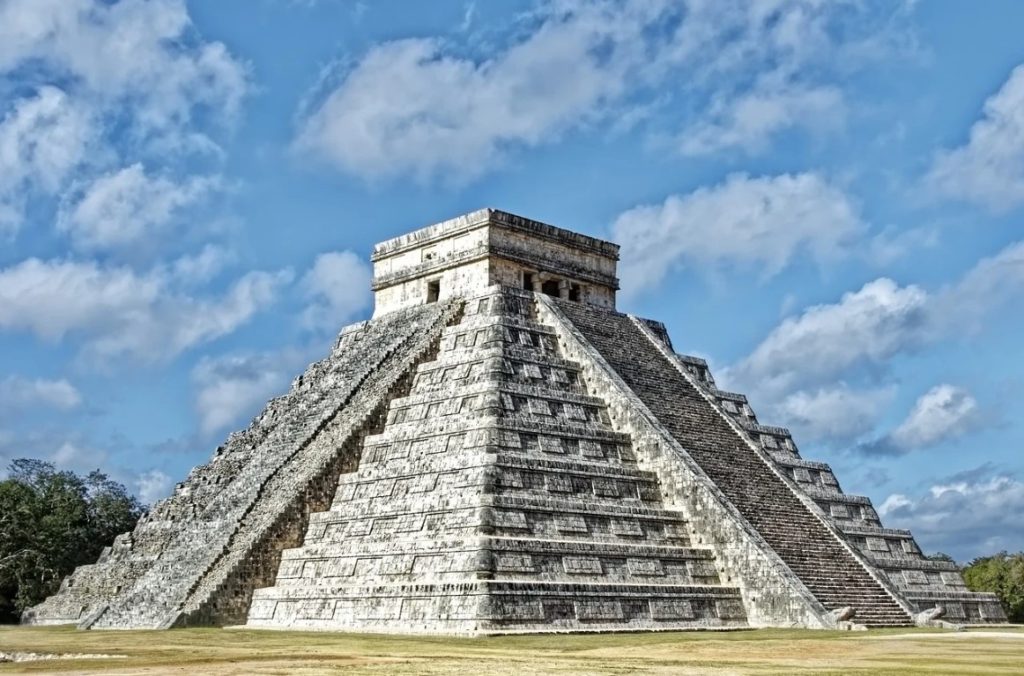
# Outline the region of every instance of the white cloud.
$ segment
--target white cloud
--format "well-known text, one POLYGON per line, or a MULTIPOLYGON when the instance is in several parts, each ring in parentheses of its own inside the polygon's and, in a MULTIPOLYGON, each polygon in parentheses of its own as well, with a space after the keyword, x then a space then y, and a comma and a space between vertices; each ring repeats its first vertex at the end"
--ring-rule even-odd
POLYGON ((459 180, 470 179, 488 170, 508 146, 535 146, 579 124, 605 102, 618 97, 625 87, 625 76, 643 50, 642 28, 664 12, 659 3, 642 3, 622 7, 602 2, 573 12, 553 11, 536 31, 521 42, 480 61, 452 56, 444 42, 434 39, 407 39, 375 45, 305 121, 296 144, 300 149, 314 152, 346 172, 375 178, 411 174, 423 180, 439 176, 459 180))
POLYGON ((39 406, 52 408, 65 411, 78 407, 82 402, 82 396, 75 387, 65 379, 52 380, 39 378, 33 379, 12 375, 0 381, 0 415, 8 411, 27 409, 39 406))
POLYGON ((135 478, 136 494, 142 504, 151 505, 169 495, 173 483, 171 477, 158 469, 153 469, 140 474, 135 478))
POLYGON ((635 2, 550 0, 508 29, 505 38, 490 36, 480 57, 467 56, 466 41, 454 44, 435 38, 404 39, 375 45, 334 81, 322 83, 323 94, 302 121, 295 147, 323 158, 347 173, 374 179, 409 175, 425 180, 439 177, 457 181, 475 178, 499 164, 508 149, 541 145, 569 131, 610 121, 612 127, 667 96, 674 115, 672 137, 681 125, 680 146, 688 152, 706 152, 739 146, 750 151, 765 147, 768 137, 795 126, 819 129, 841 126, 844 110, 842 91, 823 83, 824 63, 858 64, 870 51, 855 48, 871 41, 875 54, 886 53, 881 27, 894 11, 864 12, 858 3, 824 3, 817 0, 773 0, 758 3, 654 0, 635 2))
POLYGON ((963 561, 1004 550, 1018 550, 1024 548, 1024 522, 1019 517, 1024 511, 1024 483, 1012 476, 1003 474, 984 478, 952 478, 948 481, 932 485, 925 494, 918 496, 891 494, 878 508, 888 527, 911 529, 923 547, 929 551, 944 551, 963 561))
MULTIPOLYGON (((283 392, 297 371, 313 359, 312 350, 286 348, 278 351, 227 355, 219 357, 205 357, 193 368, 192 379, 197 389, 195 404, 201 434, 208 435, 223 431, 251 417, 272 397, 283 392)), ((359 311, 367 307, 371 299, 372 272, 368 263, 351 251, 322 253, 302 278, 300 285, 309 302, 302 315, 302 322, 311 330, 336 332, 359 311)))
POLYGON ((79 473, 85 473, 103 467, 106 463, 109 457, 106 451, 93 448, 70 441, 64 441, 46 459, 54 464, 59 470, 70 470, 79 473))
POLYGON ((167 273, 174 280, 184 286, 189 286, 203 284, 211 280, 221 273, 228 264, 234 262, 235 256, 225 248, 207 243, 197 254, 182 256, 174 260, 167 268, 167 273))
POLYGON ((934 248, 939 242, 938 234, 934 229, 925 227, 913 228, 900 230, 891 227, 883 230, 872 237, 868 243, 866 254, 867 260, 875 266, 887 266, 892 263, 907 256, 917 253, 924 253, 926 249, 934 248))
POLYGON ((774 392, 827 383, 857 365, 881 365, 898 353, 910 351, 942 337, 961 335, 967 330, 978 330, 994 312, 1015 302, 1024 291, 1024 241, 1007 246, 995 255, 981 260, 957 282, 932 294, 914 285, 902 287, 886 277, 865 284, 859 291, 845 293, 838 302, 808 307, 799 316, 787 318, 767 335, 749 356, 727 370, 722 377, 740 384, 774 392))
POLYGON ((195 40, 185 3, 181 0, 122 0, 113 4, 96 0, 9 0, 0 5, 0 73, 11 71, 27 63, 41 64, 60 76, 69 77, 86 101, 128 107, 134 112, 132 120, 138 132, 166 131, 189 124, 194 109, 200 105, 215 114, 233 115, 246 91, 246 69, 228 53, 223 43, 195 40))
POLYGON ((935 159, 925 180, 933 189, 946 196, 982 205, 996 212, 1003 212, 1024 203, 1024 64, 1016 67, 998 92, 985 101, 982 118, 971 127, 968 143, 960 147, 940 153, 935 159))
POLYGON ((302 284, 310 302, 303 315, 306 327, 336 332, 357 313, 367 307, 371 299, 372 270, 364 260, 351 251, 325 253, 318 256, 313 266, 303 277, 302 284))
POLYGON ((753 178, 736 173, 717 186, 700 188, 690 194, 669 196, 662 204, 635 207, 619 215, 612 225, 612 238, 622 245, 621 275, 625 294, 632 294, 656 284, 672 269, 688 264, 709 267, 735 265, 756 268, 765 277, 772 276, 787 266, 797 252, 806 252, 822 262, 839 256, 846 245, 864 229, 855 206, 844 193, 815 173, 753 178))
POLYGON ((298 350, 285 350, 276 352, 222 356, 217 358, 204 357, 193 370, 192 379, 197 388, 195 408, 200 420, 200 431, 205 435, 223 431, 241 423, 255 415, 270 398, 285 391, 296 370, 308 362, 308 356, 298 350))
POLYGON ((895 395, 895 388, 889 387, 861 390, 852 389, 843 382, 833 386, 810 391, 798 391, 791 394, 769 409, 772 421, 777 421, 794 429, 799 439, 810 442, 820 441, 843 442, 855 439, 872 431, 879 416, 895 395))
POLYGON ((83 162, 89 149, 96 142, 96 132, 88 112, 79 107, 60 89, 50 86, 40 87, 34 96, 17 100, 0 123, 0 236, 14 233, 20 226, 27 192, 36 191, 42 194, 54 194, 74 169, 83 162))
POLYGON ((934 387, 918 399, 909 415, 890 435, 891 442, 901 449, 910 450, 930 446, 962 435, 977 422, 979 411, 977 402, 965 389, 947 384, 943 384, 934 387))
POLYGON ((962 388, 948 384, 942 384, 934 387, 917 399, 912 409, 904 420, 892 431, 876 439, 859 445, 857 450, 868 455, 901 455, 956 439, 981 425, 983 416, 976 399, 962 388))
POLYGON ((165 177, 147 175, 141 164, 137 163, 98 177, 71 201, 63 205, 58 220, 58 229, 69 234, 77 247, 88 250, 103 250, 123 248, 137 243, 141 240, 151 241, 165 230, 183 210, 198 203, 222 184, 218 177, 192 177, 180 183, 165 177))
MULTIPOLYGON (((932 293, 913 285, 900 286, 888 278, 879 278, 843 295, 838 302, 807 307, 800 314, 786 318, 767 335, 748 356, 718 374, 724 388, 749 392, 754 402, 761 401, 770 407, 767 412, 800 424, 800 409, 851 377, 884 374, 892 357, 915 351, 944 338, 964 336, 965 332, 980 330, 986 319, 1017 301, 1024 292, 1024 243, 1013 243, 995 255, 981 260, 958 281, 932 293)), ((960 434, 974 423, 976 403, 968 394, 945 384, 919 400, 920 418, 910 417, 899 437, 886 436, 859 446, 865 452, 891 453, 904 452, 916 444, 930 445, 917 422, 925 420, 944 437, 960 434), (941 428, 941 415, 947 415, 949 427, 941 428)))
POLYGON ((830 383, 853 366, 884 362, 899 352, 919 346, 926 338, 929 294, 915 286, 900 287, 890 279, 881 278, 864 285, 859 291, 845 293, 838 303, 812 306, 796 317, 787 318, 762 341, 751 354, 726 372, 725 379, 755 386, 761 391, 775 393, 830 383))
POLYGON ((779 132, 798 127, 805 127, 821 132, 842 128, 845 123, 845 104, 841 90, 833 86, 804 87, 793 85, 784 85, 777 88, 758 89, 732 98, 719 99, 711 107, 706 119, 697 122, 681 134, 679 143, 682 154, 694 156, 711 154, 734 148, 753 153, 764 151, 772 137, 779 132))
MULTIPOLYGON (((35 91, 0 107, 0 237, 16 233, 32 201, 61 195, 70 182, 87 183, 89 173, 115 162, 131 163, 141 157, 159 157, 162 163, 171 164, 184 153, 218 151, 208 133, 233 119, 248 88, 246 67, 230 55, 222 43, 201 40, 193 29, 183 0, 10 0, 0 3, 0 75, 14 92, 35 91)), ((161 219, 157 213, 138 208, 131 214, 129 199, 113 210, 115 191, 91 214, 86 210, 68 220, 79 243, 99 247, 127 227, 144 228, 161 219), (106 215, 115 218, 109 223, 100 219, 106 215)), ((181 189, 195 188, 194 179, 175 181, 181 189)), ((147 194, 157 199, 151 208, 159 209, 160 195, 147 194)))
POLYGON ((0 271, 0 330, 29 331, 46 340, 56 341, 73 332, 86 338, 83 356, 103 364, 121 356, 150 361, 170 359, 186 349, 230 333, 274 301, 281 287, 291 280, 290 271, 270 272, 254 271, 241 277, 221 296, 213 298, 196 297, 175 289, 172 278, 159 268, 147 274, 138 274, 126 267, 102 267, 96 263, 57 260, 45 261, 33 258, 0 271))
POLYGON ((881 504, 878 508, 878 512, 882 515, 887 515, 905 507, 913 505, 913 503, 907 496, 900 494, 890 494, 881 504))
POLYGON ((942 290, 935 299, 934 321, 944 333, 977 332, 983 328, 985 319, 999 308, 1016 306, 1024 293, 1024 242, 1017 242, 1007 246, 995 255, 981 260, 958 282, 942 290))

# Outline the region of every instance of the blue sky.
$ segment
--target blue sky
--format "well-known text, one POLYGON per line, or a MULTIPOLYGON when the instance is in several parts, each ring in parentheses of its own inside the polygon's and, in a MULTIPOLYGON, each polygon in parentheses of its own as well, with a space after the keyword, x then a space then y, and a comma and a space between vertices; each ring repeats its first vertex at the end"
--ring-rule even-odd
POLYGON ((945 550, 960 559, 1024 545, 1024 344, 1024 79, 1023 4, 1012 1, 977 3, 820 2, 816 0, 579 2, 575 0, 408 3, 329 0, 120 0, 0 0, 0 461, 35 456, 78 471, 101 467, 148 501, 160 498, 327 348, 340 327, 370 315, 368 254, 374 242, 487 205, 622 243, 620 309, 667 322, 678 350, 708 358, 722 387, 747 392, 762 421, 791 427, 804 456, 833 463, 845 490, 871 496, 888 526, 913 528, 926 551, 945 550))

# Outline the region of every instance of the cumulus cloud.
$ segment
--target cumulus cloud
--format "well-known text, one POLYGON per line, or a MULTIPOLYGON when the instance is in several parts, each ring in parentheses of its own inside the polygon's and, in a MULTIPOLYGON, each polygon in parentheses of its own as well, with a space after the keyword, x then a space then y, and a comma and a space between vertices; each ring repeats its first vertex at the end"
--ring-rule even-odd
POLYGON ((138 475, 135 479, 136 494, 142 504, 151 505, 169 495, 173 484, 171 477, 165 473, 157 469, 152 469, 138 475))
POLYGON ((735 148, 751 153, 764 151, 772 137, 779 132, 801 126, 822 132, 844 127, 846 108, 842 91, 833 86, 806 87, 790 85, 775 88, 765 87, 736 97, 720 99, 713 104, 706 119, 700 120, 681 134, 679 143, 682 154, 695 156, 712 154, 726 149, 735 148))
MULTIPOLYGON (((194 31, 183 0, 9 0, 0 4, 0 77, 17 96, 0 106, 0 236, 16 233, 32 200, 59 197, 71 182, 88 183, 88 175, 117 161, 129 163, 122 181, 131 178, 133 158, 158 155, 168 165, 185 153, 220 151, 208 134, 233 119, 248 88, 246 66, 234 58, 220 42, 202 41, 194 31)), ((82 214, 71 213, 65 225, 73 226, 76 241, 97 246, 113 237, 111 230, 152 225, 160 216, 144 209, 145 203, 113 189, 110 176, 94 188, 108 187, 105 201, 98 196, 82 204, 82 214), (133 205, 139 223, 133 223, 127 209, 133 205), (89 213, 89 205, 102 208, 89 213)), ((153 198, 158 209, 162 198, 151 191, 163 187, 155 184, 139 199, 153 198)), ((181 189, 195 188, 191 179, 175 181, 181 189)))
POLYGON ((28 63, 39 64, 68 79, 83 93, 83 101, 126 106, 134 113, 131 121, 138 131, 166 130, 188 124, 197 105, 217 114, 233 115, 247 89, 246 68, 229 54, 223 43, 199 41, 193 33, 186 5, 182 0, 123 0, 113 3, 90 0, 9 0, 0 5, 0 73, 9 72, 28 63))
POLYGON ((850 387, 844 383, 809 391, 797 391, 784 398, 772 410, 772 417, 799 430, 799 439, 811 442, 823 441, 841 443, 856 439, 872 431, 881 413, 892 400, 895 394, 895 388, 887 387, 859 390, 850 387))
POLYGON ((176 282, 186 286, 199 285, 208 282, 222 272, 226 266, 235 260, 234 254, 225 248, 211 244, 207 244, 198 253, 181 256, 163 269, 176 282))
POLYGON ((122 356, 150 362, 170 359, 186 349, 230 333, 274 301, 282 287, 292 279, 288 270, 275 272, 253 271, 236 280, 221 296, 210 298, 192 295, 179 290, 168 275, 159 268, 143 275, 125 267, 103 267, 96 263, 65 260, 43 260, 32 258, 0 271, 0 330, 28 331, 46 340, 57 341, 71 333, 85 337, 84 357, 104 364, 122 356))
POLYGON ((78 106, 59 88, 44 85, 32 96, 18 100, 0 122, 0 236, 13 234, 20 228, 27 191, 48 195, 55 193, 71 173, 85 158, 88 151, 96 141, 97 132, 89 113, 78 106))
POLYGON ((310 302, 303 315, 303 321, 308 328, 336 332, 357 313, 367 307, 371 300, 372 271, 368 263, 351 251, 323 253, 317 257, 312 267, 303 277, 302 286, 310 302))
POLYGON ((0 415, 7 411, 28 409, 40 406, 65 411, 78 407, 82 402, 81 393, 66 379, 51 380, 42 378, 32 379, 15 375, 11 375, 0 381, 0 415))
POLYGON ((58 469, 74 471, 80 473, 84 473, 101 468, 108 462, 109 454, 104 450, 95 448, 73 441, 64 441, 55 449, 45 459, 53 463, 58 469))
POLYGON ((555 11, 526 39, 480 62, 452 55, 446 44, 437 39, 407 39, 376 45, 365 55, 304 122, 296 147, 313 151, 349 173, 381 178, 408 173, 425 180, 440 174, 462 180, 484 173, 509 145, 534 146, 580 123, 581 119, 595 114, 595 107, 622 94, 627 71, 636 66, 645 45, 643 29, 667 11, 663 2, 625 5, 602 3, 569 11, 555 11))
POLYGON ((924 549, 931 551, 945 551, 961 562, 1003 550, 1018 550, 1024 548, 1024 522, 1018 516, 1024 512, 1024 484, 1017 477, 1005 473, 982 477, 952 477, 934 484, 922 495, 891 494, 878 508, 888 527, 911 529, 924 549))
POLYGON ((811 306, 798 316, 787 318, 760 343, 751 354, 727 370, 724 376, 727 380, 756 386, 759 391, 775 394, 829 383, 854 366, 878 364, 905 350, 915 349, 927 339, 929 324, 928 308, 929 293, 915 286, 901 287, 890 279, 882 278, 865 284, 859 291, 845 293, 837 303, 811 306))
MULTIPOLYGON (((249 419, 272 397, 285 391, 294 373, 314 359, 316 350, 290 347, 279 350, 254 353, 230 354, 217 357, 204 357, 192 370, 192 380, 196 390, 195 405, 201 433, 207 435, 222 432, 249 419)), ((370 286, 373 272, 367 262, 351 251, 321 253, 298 284, 309 303, 302 313, 302 322, 310 330, 336 332, 357 313, 367 307, 371 299, 370 286)))
POLYGON ((950 438, 962 435, 978 418, 978 403, 965 389, 947 384, 943 384, 934 387, 918 399, 909 415, 891 434, 892 441, 896 446, 906 449, 914 449, 932 445, 950 438))
POLYGON ((150 241, 168 227, 183 210, 200 202, 222 184, 218 177, 191 177, 180 182, 161 176, 149 176, 139 162, 130 166, 103 175, 96 179, 62 207, 58 220, 58 229, 69 234, 77 247, 87 250, 117 249, 136 244, 141 240, 150 241))
POLYGON ((778 273, 800 252, 806 252, 821 262, 841 255, 844 247, 864 229, 856 207, 843 192, 814 173, 763 177, 751 177, 741 174, 732 175, 719 185, 700 188, 690 194, 669 196, 662 204, 639 206, 618 215, 612 226, 612 238, 622 245, 621 273, 625 293, 630 294, 655 285, 671 270, 688 264, 707 267, 735 265, 757 269, 765 278, 778 273))
POLYGON ((943 289, 937 295, 934 305, 934 321, 944 333, 976 332, 983 328, 984 321, 996 308, 1011 307, 1024 295, 1024 242, 1016 242, 1006 247, 995 255, 982 259, 958 282, 943 289))
POLYGON ((859 449, 866 454, 897 455, 933 446, 962 436, 982 423, 981 411, 975 398, 962 388, 947 384, 942 384, 932 388, 919 398, 904 421, 888 434, 874 441, 862 445, 859 449))
POLYGON ((477 58, 467 53, 464 39, 457 45, 438 38, 404 39, 378 44, 326 82, 302 118, 295 147, 321 157, 343 171, 372 179, 409 175, 422 179, 470 180, 493 168, 511 148, 540 146, 570 131, 612 120, 612 126, 667 96, 685 119, 678 147, 696 155, 740 146, 748 151, 766 147, 766 140, 781 131, 799 127, 825 128, 840 125, 844 114, 843 92, 822 82, 822 63, 856 64, 868 53, 884 53, 882 35, 891 10, 878 13, 886 19, 866 26, 867 12, 854 3, 823 3, 812 0, 785 0, 759 3, 652 0, 637 2, 553 0, 543 3, 503 36, 489 36, 486 52, 477 58), (871 40, 874 50, 852 49, 871 40))
POLYGON ((250 418, 257 413, 270 398, 284 392, 296 370, 309 361, 309 356, 293 348, 280 351, 246 354, 227 355, 215 358, 205 357, 193 368, 192 379, 197 389, 195 409, 199 417, 200 431, 205 435, 224 431, 250 418))
POLYGON ((958 281, 931 293, 915 285, 901 286, 886 277, 866 283, 859 291, 845 293, 837 303, 809 306, 798 315, 787 318, 767 335, 751 354, 725 371, 722 378, 741 385, 775 393, 825 384, 858 366, 884 365, 893 355, 913 351, 938 339, 981 327, 984 319, 1015 301, 1024 291, 1024 241, 1006 247, 996 255, 982 259, 958 281))
POLYGON ((957 148, 939 153, 926 176, 926 183, 942 195, 978 204, 996 212, 1003 212, 1024 203, 1024 65, 1018 65, 998 92, 985 101, 982 116, 971 128, 967 143, 957 148))
MULTIPOLYGON (((868 376, 873 383, 886 374, 890 360, 898 355, 912 353, 934 342, 982 328, 985 319, 1016 302, 1024 292, 1024 242, 1017 242, 980 261, 959 280, 932 292, 913 285, 901 286, 887 278, 875 279, 856 291, 845 293, 837 302, 811 306, 779 323, 747 356, 723 370, 718 379, 725 388, 749 392, 753 401, 767 404, 768 419, 798 427, 812 435, 825 433, 829 426, 815 427, 806 413, 820 398, 822 405, 839 402, 843 396, 870 398, 875 386, 863 387, 858 393, 846 388, 847 379, 868 376)), ((905 423, 890 435, 862 442, 857 448, 868 453, 901 453, 940 442, 929 438, 927 428, 945 440, 967 432, 981 420, 976 401, 965 391, 950 385, 940 385, 922 397, 905 423)), ((867 427, 866 417, 848 430, 867 427)), ((816 412, 827 422, 829 410, 816 412)), ((838 441, 850 439, 836 429, 838 441)), ((867 416, 870 407, 860 407, 860 414, 867 416)))

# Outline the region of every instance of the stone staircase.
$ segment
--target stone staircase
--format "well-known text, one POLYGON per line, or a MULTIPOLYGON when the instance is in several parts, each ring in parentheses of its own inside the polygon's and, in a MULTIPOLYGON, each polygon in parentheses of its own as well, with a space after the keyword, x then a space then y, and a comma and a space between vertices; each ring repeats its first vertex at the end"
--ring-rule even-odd
POLYGON ((906 626, 912 623, 907 612, 776 474, 768 465, 703 397, 628 316, 575 303, 559 302, 558 306, 728 498, 823 605, 829 609, 854 608, 856 622, 870 626, 906 626))
POLYGON ((255 590, 248 626, 394 632, 495 633, 746 627, 745 610, 737 587, 721 582, 712 548, 691 543, 685 518, 663 504, 657 475, 639 467, 630 436, 613 430, 603 400, 590 394, 579 376, 579 365, 561 358, 553 331, 533 319, 531 294, 505 288, 469 300, 462 322, 445 329, 437 359, 419 364, 409 393, 390 402, 382 432, 365 438, 358 471, 342 477, 331 509, 311 515, 302 546, 284 551, 275 586, 255 590))

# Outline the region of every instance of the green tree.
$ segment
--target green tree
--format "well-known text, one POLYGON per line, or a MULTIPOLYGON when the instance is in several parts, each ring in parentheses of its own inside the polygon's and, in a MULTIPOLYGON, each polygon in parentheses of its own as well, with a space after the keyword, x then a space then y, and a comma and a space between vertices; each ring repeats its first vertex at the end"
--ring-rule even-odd
POLYGON ((124 487, 97 470, 83 477, 68 471, 57 471, 51 463, 26 458, 11 462, 8 479, 0 481, 0 621, 15 621, 23 610, 41 601, 56 590, 62 578, 79 565, 94 562, 105 546, 109 545, 117 534, 132 530, 144 508, 124 487))
POLYGON ((992 556, 977 558, 964 568, 963 575, 968 587, 973 590, 992 592, 999 596, 1010 622, 1024 622, 1024 552, 1009 554, 1005 551, 992 556))

